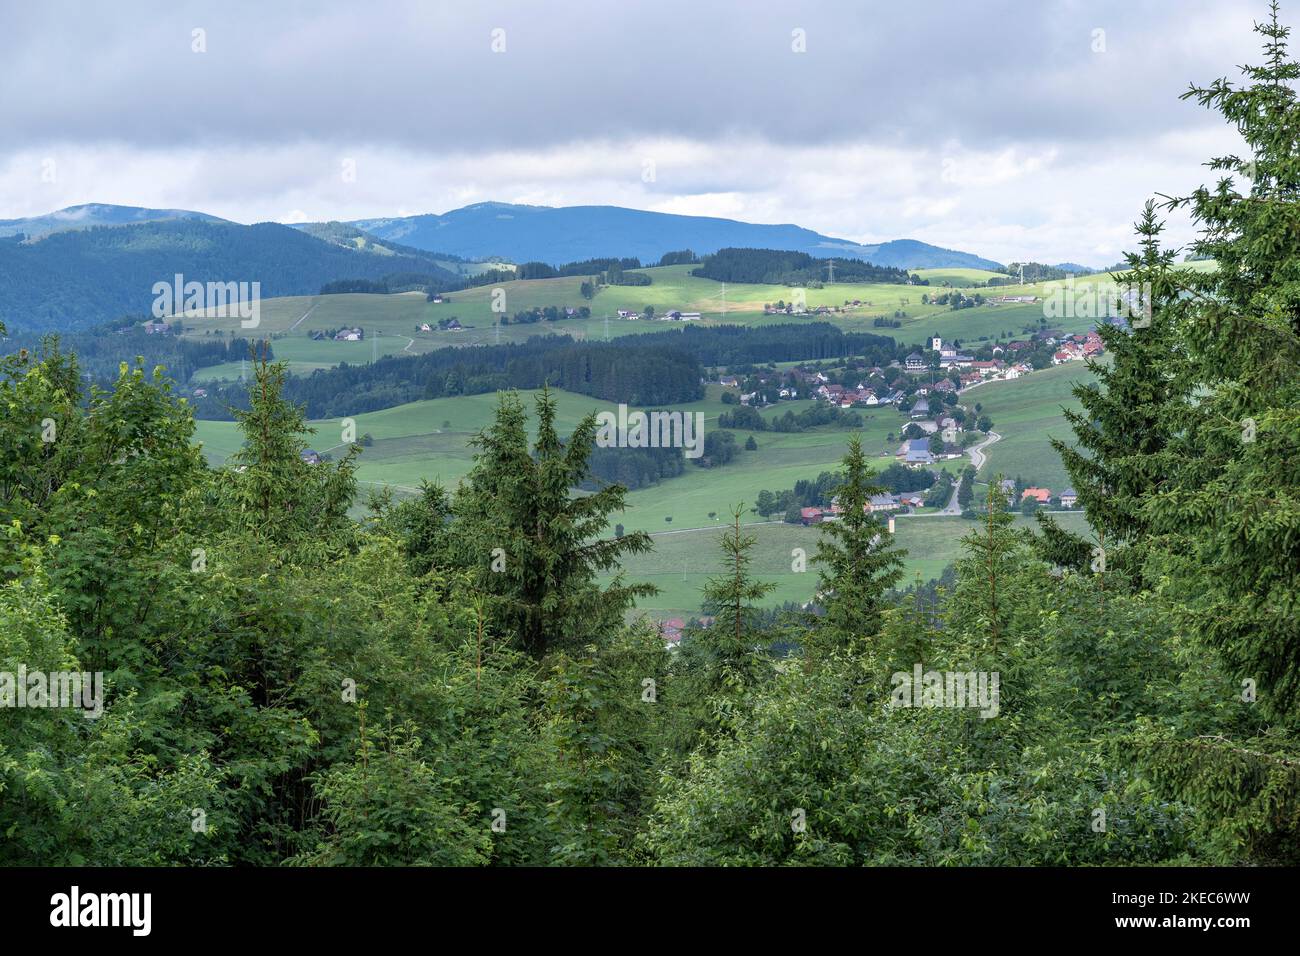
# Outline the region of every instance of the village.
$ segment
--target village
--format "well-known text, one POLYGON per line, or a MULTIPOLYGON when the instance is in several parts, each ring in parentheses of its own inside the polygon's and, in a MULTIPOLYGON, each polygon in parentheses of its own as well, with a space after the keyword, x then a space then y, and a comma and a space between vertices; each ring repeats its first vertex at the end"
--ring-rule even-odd
MULTIPOLYGON (((840 410, 892 407, 904 418, 893 460, 899 467, 920 470, 963 459, 972 446, 998 440, 987 415, 982 414, 979 403, 963 403, 960 398, 983 383, 1018 379, 1041 369, 1099 357, 1106 349, 1096 328, 1070 335, 1059 329, 1041 329, 1021 339, 982 345, 968 353, 937 335, 930 338, 924 351, 914 351, 885 365, 869 366, 862 361, 800 363, 789 368, 752 367, 719 376, 724 402, 759 408, 803 398, 840 410)), ((877 494, 865 506, 870 513, 960 512, 956 509, 956 488, 945 483, 941 501, 925 491, 877 494)), ((1003 492, 1013 506, 1028 511, 1041 507, 1076 508, 1078 497, 1072 488, 1058 492, 1016 479, 1003 480, 1003 492)), ((801 507, 797 518, 804 526, 837 520, 841 511, 833 500, 829 507, 801 507)), ((976 467, 983 463, 977 449, 969 452, 976 467)))

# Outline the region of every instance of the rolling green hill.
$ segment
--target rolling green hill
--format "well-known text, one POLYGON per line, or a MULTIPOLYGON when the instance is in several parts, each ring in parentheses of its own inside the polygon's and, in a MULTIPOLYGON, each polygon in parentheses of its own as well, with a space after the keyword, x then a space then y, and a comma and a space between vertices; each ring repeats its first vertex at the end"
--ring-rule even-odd
MULTIPOLYGON (((742 503, 760 543, 756 551, 759 573, 779 584, 768 603, 811 598, 813 575, 791 571, 791 548, 802 547, 811 555, 817 530, 766 521, 750 509, 762 489, 778 491, 837 467, 852 431, 825 426, 802 433, 756 432, 757 451, 741 451, 732 463, 711 470, 690 465, 682 476, 628 493, 626 511, 618 520, 628 530, 643 529, 655 535, 656 552, 628 563, 629 575, 657 583, 665 592, 640 606, 661 616, 698 611, 698 590, 716 569, 715 540, 730 506, 742 503)), ((414 493, 423 479, 454 486, 472 467, 471 438, 490 422, 498 400, 495 393, 424 401, 355 416, 357 437, 369 434, 374 442, 361 453, 358 474, 363 489, 391 486, 400 497, 414 493)), ((1000 472, 1062 489, 1066 477, 1046 438, 1068 434, 1059 406, 1071 403, 1070 385, 1089 373, 1078 361, 1008 382, 990 383, 965 392, 964 404, 982 403, 1003 439, 990 446, 981 480, 1000 472)), ((972 526, 961 518, 926 516, 898 520, 899 541, 910 550, 906 574, 933 578, 957 555, 960 537, 972 526)), ((866 422, 860 433, 867 451, 881 467, 892 461, 898 434, 907 419, 895 410, 860 410, 866 422)), ((238 430, 232 422, 200 421, 197 433, 208 459, 218 464, 238 448, 238 430)), ((616 408, 593 398, 556 390, 560 430, 570 431, 587 412, 616 408)), ((711 384, 704 400, 680 407, 685 411, 703 412, 707 429, 715 429, 718 415, 729 407, 720 402, 722 388, 711 384)), ((340 453, 341 419, 317 421, 316 451, 340 453)), ((763 411, 768 417, 811 404, 800 400, 763 411)), ((1082 514, 1060 515, 1067 527, 1084 530, 1082 514)), ((963 458, 946 465, 954 472, 967 462, 963 458)), ((742 446, 749 432, 734 433, 742 446)), ((533 391, 521 393, 530 408, 533 391)))
POLYGON ((149 316, 153 308, 155 283, 172 283, 178 273, 188 282, 259 283, 262 299, 316 292, 326 283, 342 279, 375 279, 393 273, 421 273, 457 280, 425 253, 414 256, 342 246, 272 222, 248 226, 222 221, 174 219, 58 232, 33 242, 0 241, 0 322, 19 330, 77 330, 134 315, 149 316))
MULTIPOLYGON (((656 618, 685 617, 700 613, 701 592, 708 579, 724 571, 718 542, 724 530, 720 527, 684 532, 661 532, 654 535, 655 551, 626 560, 624 567, 629 580, 648 581, 661 589, 659 594, 638 601, 638 609, 656 618)), ((802 548, 811 559, 820 534, 818 528, 767 522, 746 527, 746 533, 756 537, 753 568, 756 578, 777 585, 763 604, 774 607, 788 601, 805 602, 813 599, 818 572, 814 563, 801 572, 794 570, 793 548, 802 548)), ((904 562, 904 585, 911 584, 918 572, 924 582, 934 578, 961 555, 961 538, 979 526, 961 517, 900 517, 896 522, 896 542, 910 552, 904 562)), ((1065 529, 1085 535, 1089 532, 1083 512, 1063 512, 1053 515, 1065 529)), ((1017 528, 1033 528, 1033 519, 1015 515, 1017 528)))
MULTIPOLYGON (((650 305, 659 316, 671 310, 702 313, 701 324, 765 325, 802 320, 794 316, 764 314, 764 305, 791 301, 796 292, 788 286, 724 283, 690 275, 691 265, 640 269, 653 279, 650 286, 606 286, 588 302, 579 291, 585 277, 516 280, 446 294, 442 304, 430 303, 421 294, 302 296, 264 300, 258 332, 274 337, 277 356, 290 362, 291 371, 303 374, 334 364, 366 362, 376 355, 422 352, 445 347, 518 341, 550 331, 582 339, 601 339, 661 330, 676 325, 668 321, 618 318, 619 310, 641 313, 650 305), (498 325, 492 306, 496 294, 507 314, 545 306, 590 307, 592 316, 546 323, 498 325), (366 342, 311 342, 310 333, 348 325, 366 329, 366 342), (457 331, 419 331, 419 326, 454 317, 467 328, 457 331)), ((867 331, 907 343, 920 342, 935 334, 965 343, 1020 337, 1025 328, 1037 328, 1043 316, 1043 304, 1002 303, 958 310, 921 303, 921 295, 951 291, 947 288, 884 284, 837 284, 802 290, 809 311, 823 306, 844 311, 809 315, 808 320, 829 321, 847 331, 867 331), (899 311, 906 313, 899 328, 875 326, 875 318, 891 319, 899 311), (856 299, 863 303, 856 307, 843 305, 856 299)), ((185 335, 242 334, 238 319, 189 315, 185 335)), ((982 290, 991 295, 1047 295, 1063 283, 1042 283, 1032 286, 982 290)), ((960 279, 975 283, 995 274, 976 270, 942 270, 931 274, 931 281, 960 279)), ((1052 319, 1051 326, 1071 332, 1084 331, 1096 321, 1089 317, 1052 319)), ((238 366, 220 366, 202 373, 207 377, 236 377, 238 366)), ((1090 288, 1087 279, 1076 281, 1076 289, 1090 288)))
POLYGON ((1077 410, 1080 406, 1070 391, 1074 384, 1091 378, 1092 374, 1083 362, 1078 361, 1035 372, 1019 379, 986 383, 962 393, 966 404, 978 402, 995 423, 994 428, 1003 438, 988 449, 988 460, 979 473, 979 479, 986 480, 999 473, 1011 478, 1022 476, 1026 482, 1048 487, 1056 493, 1068 486, 1068 478, 1058 456, 1048 442, 1053 437, 1072 441, 1072 434, 1061 411, 1063 407, 1077 410))

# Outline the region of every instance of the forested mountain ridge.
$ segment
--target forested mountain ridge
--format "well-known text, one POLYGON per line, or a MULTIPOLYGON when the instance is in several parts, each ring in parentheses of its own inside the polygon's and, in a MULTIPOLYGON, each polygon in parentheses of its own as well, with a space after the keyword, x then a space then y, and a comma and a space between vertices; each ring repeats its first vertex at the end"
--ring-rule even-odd
POLYGON ((149 315, 155 296, 153 286, 181 274, 187 282, 261 282, 261 297, 314 294, 331 281, 353 278, 375 279, 393 273, 422 273, 453 283, 460 279, 425 254, 385 253, 345 247, 272 222, 248 226, 222 221, 175 219, 129 225, 101 226, 55 233, 37 241, 0 240, 0 320, 16 330, 81 329, 132 314, 149 315))
POLYGON ((154 221, 185 219, 219 222, 224 220, 208 214, 189 210, 149 208, 96 203, 89 203, 65 208, 43 215, 4 220, 0 220, 0 238, 22 235, 27 239, 38 238, 57 232, 101 226, 128 225, 154 221))
POLYGON ((958 267, 999 270, 998 263, 969 253, 944 249, 914 240, 897 240, 870 246, 833 238, 799 226, 757 224, 711 217, 677 215, 611 206, 544 207, 486 201, 439 214, 356 220, 351 224, 376 236, 419 248, 444 250, 471 259, 502 256, 516 262, 541 261, 554 265, 606 256, 632 257, 655 263, 666 253, 689 248, 702 255, 728 246, 779 249, 804 252, 823 259, 830 256, 867 260, 878 266, 901 268, 958 267))

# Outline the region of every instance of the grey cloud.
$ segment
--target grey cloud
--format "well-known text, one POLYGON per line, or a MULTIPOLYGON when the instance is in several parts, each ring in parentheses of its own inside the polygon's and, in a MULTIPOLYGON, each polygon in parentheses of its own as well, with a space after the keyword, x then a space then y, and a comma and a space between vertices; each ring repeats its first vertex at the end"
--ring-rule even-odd
POLYGON ((915 145, 955 137, 970 145, 1057 139, 1091 145, 1202 121, 1193 107, 1175 102, 1189 80, 1211 80, 1255 53, 1248 25, 1264 4, 1199 0, 1152 3, 1112 0, 1087 3, 1002 0, 916 4, 844 2, 769 3, 669 0, 653 3, 508 3, 350 2, 271 4, 239 3, 26 4, 7 8, 0 32, 0 58, 7 64, 0 94, 0 123, 10 144, 67 138, 153 147, 233 140, 262 145, 303 139, 428 149, 535 148, 586 137, 668 135, 703 139, 742 134, 779 142, 847 142, 868 136, 915 145), (207 53, 190 52, 193 28, 206 30, 207 53), (807 53, 791 52, 791 30, 806 30, 807 53), (490 52, 491 30, 505 29, 506 53, 490 52), (1107 53, 1091 52, 1093 29, 1106 30, 1107 53))

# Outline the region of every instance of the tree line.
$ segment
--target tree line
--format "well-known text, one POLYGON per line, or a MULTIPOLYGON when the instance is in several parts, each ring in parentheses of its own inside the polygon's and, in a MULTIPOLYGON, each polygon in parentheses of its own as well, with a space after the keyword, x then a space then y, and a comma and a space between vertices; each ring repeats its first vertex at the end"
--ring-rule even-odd
POLYGON ((692 275, 727 282, 766 284, 806 285, 828 278, 828 265, 832 265, 837 281, 866 283, 871 282, 907 284, 917 281, 905 269, 877 266, 863 260, 832 257, 828 259, 815 259, 807 253, 783 250, 727 247, 704 257, 699 266, 691 270, 692 275))

